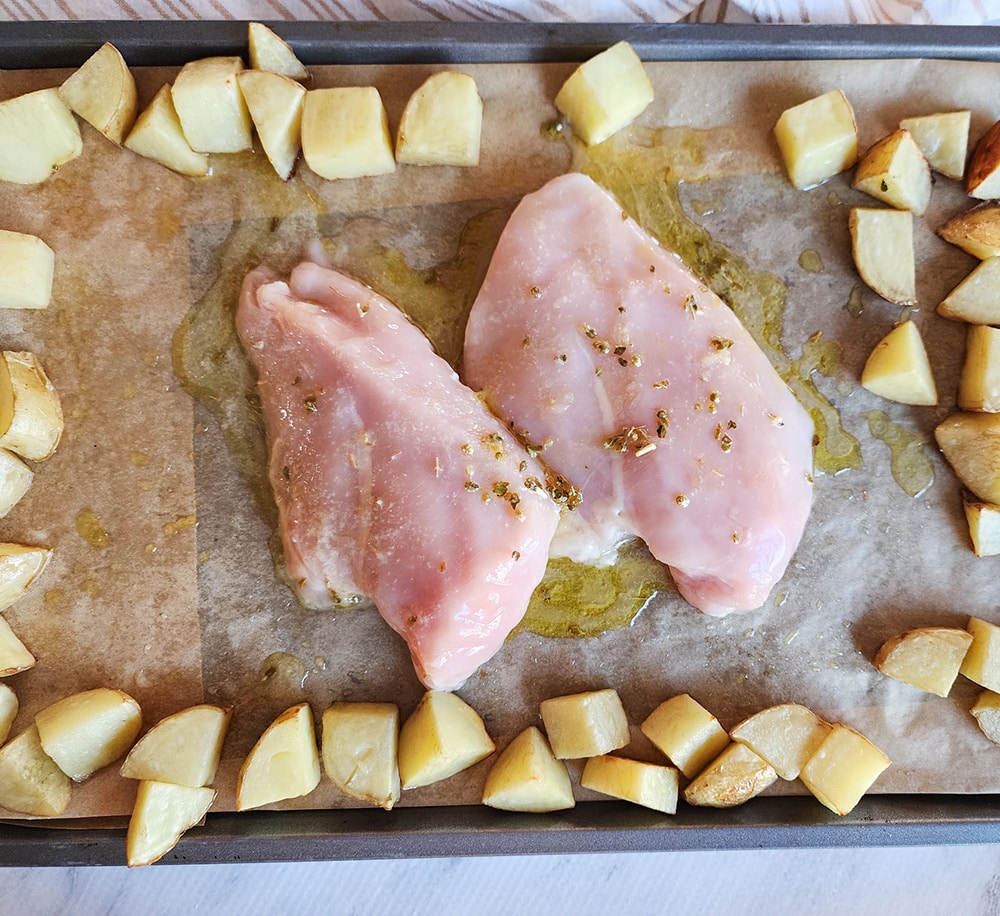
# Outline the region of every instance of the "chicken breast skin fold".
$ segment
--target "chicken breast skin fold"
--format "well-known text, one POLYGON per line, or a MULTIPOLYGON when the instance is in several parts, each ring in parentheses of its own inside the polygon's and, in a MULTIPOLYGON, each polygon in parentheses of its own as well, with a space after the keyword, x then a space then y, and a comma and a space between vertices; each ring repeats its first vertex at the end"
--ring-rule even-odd
POLYGON ((303 604, 314 609, 341 606, 360 594, 370 597, 387 623, 407 641, 418 677, 428 688, 453 690, 499 650, 505 638, 523 617, 530 597, 543 574, 560 512, 543 487, 544 472, 430 345, 426 337, 390 301, 345 275, 307 262, 299 265, 286 282, 264 268, 249 273, 244 282, 235 322, 241 342, 256 371, 269 450, 269 477, 278 510, 285 574, 303 604))
POLYGON ((501 237, 466 327, 463 376, 525 442, 540 450, 540 459, 580 489, 583 504, 564 518, 553 544, 553 553, 589 563, 605 563, 623 541, 637 535, 670 570, 683 598, 712 616, 760 607, 784 572, 802 536, 812 499, 813 422, 732 311, 683 264, 631 219, 611 195, 585 175, 573 173, 555 179, 519 203, 501 237))

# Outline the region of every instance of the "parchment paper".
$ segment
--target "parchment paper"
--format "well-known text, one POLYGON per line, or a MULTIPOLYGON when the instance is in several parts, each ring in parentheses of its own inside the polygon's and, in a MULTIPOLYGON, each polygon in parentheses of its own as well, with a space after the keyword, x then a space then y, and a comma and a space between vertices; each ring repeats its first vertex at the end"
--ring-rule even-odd
MULTIPOLYGON (((55 557, 39 583, 4 615, 40 660, 35 668, 7 680, 22 701, 15 734, 45 705, 71 692, 97 686, 119 686, 140 700, 146 724, 202 699, 236 707, 217 785, 219 809, 232 809, 236 770, 262 729, 288 705, 308 699, 318 717, 329 702, 342 699, 395 700, 407 716, 422 692, 401 642, 371 608, 337 613, 303 611, 275 576, 268 545, 272 530, 225 444, 215 417, 185 392, 171 370, 171 339, 189 308, 220 279, 220 258, 247 227, 272 226, 273 266, 287 269, 320 234, 331 257, 350 271, 353 252, 370 243, 396 248, 414 270, 453 264, 461 232, 471 219, 491 220, 493 239, 517 198, 579 163, 570 144, 543 129, 557 116, 551 100, 572 67, 564 65, 468 65, 485 101, 483 161, 477 169, 400 167, 394 175, 350 182, 322 182, 303 167, 283 186, 256 157, 214 157, 214 178, 192 181, 113 146, 84 123, 84 154, 38 187, 0 186, 0 225, 41 235, 57 253, 53 304, 47 311, 0 313, 2 347, 37 351, 64 401, 67 430, 57 455, 38 466, 32 491, 0 525, 0 538, 52 545, 55 557), (106 545, 81 533, 77 517, 87 509, 107 534, 106 545)), ((960 677, 948 699, 934 697, 879 675, 869 662, 882 641, 914 625, 963 625, 970 614, 1000 621, 995 599, 998 561, 973 556, 961 511, 960 488, 932 446, 932 428, 953 406, 965 328, 937 317, 932 309, 976 262, 932 235, 937 224, 969 205, 955 182, 938 179, 927 216, 915 221, 921 325, 942 396, 939 408, 910 408, 877 400, 856 383, 867 353, 900 316, 900 310, 859 286, 849 253, 848 206, 872 204, 842 176, 810 192, 795 192, 784 178, 770 130, 783 109, 833 87, 843 88, 856 109, 863 147, 893 129, 901 117, 967 107, 973 111, 972 141, 997 119, 996 66, 961 62, 651 63, 657 99, 632 129, 613 141, 621 155, 661 157, 678 179, 687 215, 755 269, 772 273, 788 287, 783 346, 791 361, 815 332, 841 346, 841 357, 814 378, 862 449, 862 468, 817 477, 815 509, 793 564, 763 609, 723 619, 704 618, 666 590, 629 626, 592 639, 552 639, 521 632, 460 691, 483 716, 499 747, 538 718, 538 702, 548 696, 609 686, 619 689, 637 737, 631 752, 655 759, 636 727, 663 698, 688 691, 729 726, 766 705, 794 701, 862 730, 894 760, 873 792, 1000 792, 1000 750, 985 740, 967 711, 979 689, 960 677), (870 432, 866 414, 877 409, 899 428, 923 438, 936 479, 922 496, 911 497, 893 480, 888 447, 870 432)), ((377 85, 394 128, 407 98, 431 67, 315 68, 314 85, 377 85)), ((136 789, 111 767, 76 789, 67 817, 127 814, 136 789)), ((401 804, 475 804, 489 761, 445 783, 405 793, 401 804)), ((65 72, 0 73, 0 97, 61 82, 65 72)), ((294 808, 352 805, 325 780, 294 808)), ((146 101, 174 71, 139 70, 140 97, 146 101)), ((784 782, 775 791, 800 792, 784 782)))

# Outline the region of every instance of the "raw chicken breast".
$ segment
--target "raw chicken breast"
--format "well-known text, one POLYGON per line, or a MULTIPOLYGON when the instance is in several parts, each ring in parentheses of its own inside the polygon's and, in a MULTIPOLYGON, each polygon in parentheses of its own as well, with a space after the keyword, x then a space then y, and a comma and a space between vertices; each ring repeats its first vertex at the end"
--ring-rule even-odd
POLYGON ((430 688, 452 690, 495 653, 523 615, 532 592, 543 575, 559 511, 544 489, 544 472, 434 351, 425 336, 393 305, 367 287, 333 271, 306 262, 295 269, 287 283, 260 269, 245 278, 236 324, 245 350, 257 371, 270 452, 269 476, 279 511, 286 574, 304 605, 318 608, 339 606, 360 594, 370 596, 387 622, 408 642, 418 676, 430 688))
POLYGON ((759 607, 786 568, 802 534, 811 503, 813 426, 809 417, 729 308, 625 213, 613 197, 581 173, 555 179, 519 204, 505 229, 469 319, 465 341, 464 376, 550 468, 565 476, 582 493, 582 505, 564 517, 552 553, 591 563, 609 562, 621 541, 638 535, 670 570, 684 599, 713 615, 759 607))

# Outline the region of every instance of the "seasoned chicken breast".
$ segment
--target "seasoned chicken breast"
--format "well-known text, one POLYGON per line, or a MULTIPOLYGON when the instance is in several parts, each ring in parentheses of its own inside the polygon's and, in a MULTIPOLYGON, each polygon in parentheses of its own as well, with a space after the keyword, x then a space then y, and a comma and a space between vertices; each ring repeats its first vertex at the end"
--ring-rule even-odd
POLYGON ((390 302, 349 277, 306 262, 286 282, 261 269, 245 279, 236 323, 244 349, 256 370, 270 452, 269 475, 279 513, 285 572, 303 604, 319 608, 341 605, 357 595, 369 595, 387 622, 408 642, 418 676, 430 688, 452 690, 495 653, 523 615, 532 592, 543 575, 560 510, 545 491, 543 470, 433 350, 426 337, 390 302))
POLYGON ((682 264, 625 214, 612 196, 581 173, 559 177, 521 201, 504 230, 467 325, 463 374, 528 446, 583 494, 580 508, 565 515, 552 552, 590 563, 607 562, 622 541, 638 535, 670 570, 683 597, 700 610, 716 615, 759 607, 783 573, 801 537, 811 504, 813 426, 810 418, 730 309, 682 264))

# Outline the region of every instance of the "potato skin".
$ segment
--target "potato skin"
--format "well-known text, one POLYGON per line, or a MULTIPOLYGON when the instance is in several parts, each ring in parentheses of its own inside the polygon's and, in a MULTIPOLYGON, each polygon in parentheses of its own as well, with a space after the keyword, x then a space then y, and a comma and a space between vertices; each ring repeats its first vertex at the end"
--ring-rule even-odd
POLYGON ((977 188, 985 182, 1000 166, 1000 120, 986 132, 977 144, 967 170, 966 183, 966 192, 971 196, 980 196, 975 193, 977 188))

